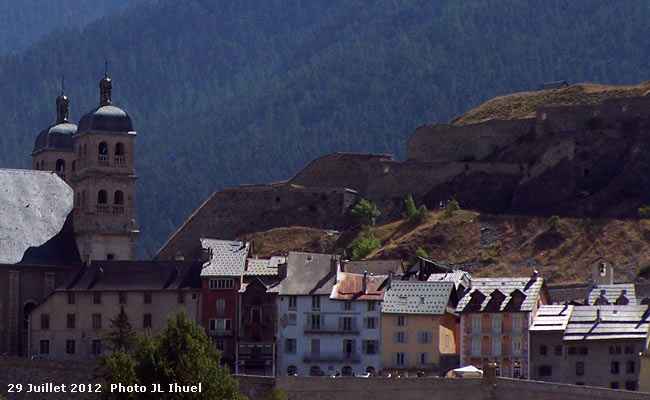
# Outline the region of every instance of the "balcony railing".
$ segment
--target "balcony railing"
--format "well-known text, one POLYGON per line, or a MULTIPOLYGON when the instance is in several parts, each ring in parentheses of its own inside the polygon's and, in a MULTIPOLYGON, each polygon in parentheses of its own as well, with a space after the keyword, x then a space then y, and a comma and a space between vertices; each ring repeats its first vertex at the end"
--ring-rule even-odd
POLYGON ((339 334, 354 333, 358 333, 359 331, 357 324, 353 320, 353 323, 349 325, 344 324, 340 325, 338 323, 327 323, 315 324, 309 323, 305 324, 304 329, 304 333, 335 333, 339 334))
POLYGON ((101 214, 108 213, 109 213, 109 205, 105 204, 97 204, 97 213, 101 214))
POLYGON ((108 165, 108 161, 109 159, 108 155, 99 155, 98 158, 98 164, 101 165, 108 165))
POLYGON ((337 353, 333 352, 305 352, 303 356, 303 362, 329 361, 340 361, 359 362, 360 358, 359 354, 355 352, 353 353, 349 353, 341 352, 337 353))
POLYGON ((115 155, 114 160, 115 165, 123 165, 124 163, 124 156, 116 156, 115 155))
POLYGON ((123 214, 124 212, 124 206, 122 205, 114 205, 113 208, 113 213, 119 214, 123 214))
POLYGON ((231 329, 225 330, 227 329, 220 329, 212 330, 213 329, 209 330, 209 333, 214 336, 232 336, 233 334, 233 330, 231 329))

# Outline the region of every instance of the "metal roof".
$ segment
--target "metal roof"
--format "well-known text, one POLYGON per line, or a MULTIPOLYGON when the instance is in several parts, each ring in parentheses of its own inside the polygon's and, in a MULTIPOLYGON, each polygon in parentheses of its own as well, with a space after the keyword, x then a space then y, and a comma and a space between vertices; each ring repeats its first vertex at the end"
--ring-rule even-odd
POLYGON ((542 305, 537 311, 533 320, 533 323, 530 328, 530 331, 564 331, 569 321, 570 316, 573 310, 574 306, 570 305, 542 305))
POLYGON ((386 291, 382 305, 382 313, 428 314, 435 314, 440 315, 446 312, 454 286, 453 282, 432 282, 410 281, 393 281, 389 289, 386 291))
POLYGON ((385 275, 389 272, 398 273, 399 266, 402 266, 402 261, 398 259, 393 260, 374 260, 352 261, 346 261, 344 265, 344 271, 352 273, 363 274, 365 272, 375 275, 385 275))
POLYGON ((272 258, 266 259, 248 258, 246 264, 244 272, 244 276, 269 276, 278 274, 278 265, 286 262, 286 258, 284 257, 273 256, 272 258))
POLYGON ((295 252, 290 252, 287 257, 287 276, 280 285, 279 295, 330 295, 333 287, 336 281, 336 268, 339 264, 339 257, 335 256, 334 261, 331 254, 295 252))
POLYGON ((134 133, 132 121, 127 112, 113 105, 100 105, 100 106, 83 115, 79 122, 77 130, 77 134, 81 134, 87 131, 118 132, 134 133))
POLYGON ((337 276, 337 281, 332 290, 330 298, 337 300, 367 300, 382 301, 384 298, 384 294, 386 290, 386 285, 382 285, 387 278, 388 280, 388 275, 380 275, 360 274, 344 272, 340 272, 337 276), (366 290, 363 289, 364 283, 364 278, 366 282, 366 290))
MULTIPOLYGON (((0 264, 14 264, 20 262, 28 249, 41 246, 57 235, 62 230, 67 219, 73 208, 73 190, 53 172, 26 170, 0 169, 0 264)), ((76 252, 76 247, 69 250, 76 252)))
POLYGON ((469 288, 471 284, 471 276, 468 272, 461 270, 452 270, 454 271, 443 273, 435 273, 430 275, 428 279, 429 282, 436 282, 440 281, 447 282, 453 282, 457 290, 461 284, 466 288, 469 288))
POLYGON ((476 278, 472 279, 471 286, 460 301, 457 307, 458 312, 463 312, 472 298, 472 294, 479 293, 486 297, 477 309, 471 311, 483 311, 488 304, 492 299, 492 293, 497 290, 501 292, 505 297, 499 306, 498 311, 503 312, 510 302, 513 293, 517 290, 523 293, 525 296, 522 303, 516 310, 511 311, 532 311, 540 294, 544 281, 542 277, 537 276, 534 278, 529 277, 515 278, 476 278))
POLYGON ((601 285, 594 286, 588 293, 588 305, 594 305, 598 298, 602 296, 609 304, 615 304, 618 298, 622 295, 628 300, 631 305, 637 304, 635 289, 635 285, 632 283, 627 283, 623 284, 601 285))
POLYGON ((599 306, 580 306, 574 307, 565 330, 563 340, 567 341, 580 340, 641 339, 647 339, 650 326, 648 306, 644 305, 603 305, 599 306))
POLYGON ((204 239, 200 240, 203 248, 209 251, 210 255, 209 261, 204 264, 201 276, 242 276, 244 268, 248 254, 249 244, 243 242, 212 239, 204 239))

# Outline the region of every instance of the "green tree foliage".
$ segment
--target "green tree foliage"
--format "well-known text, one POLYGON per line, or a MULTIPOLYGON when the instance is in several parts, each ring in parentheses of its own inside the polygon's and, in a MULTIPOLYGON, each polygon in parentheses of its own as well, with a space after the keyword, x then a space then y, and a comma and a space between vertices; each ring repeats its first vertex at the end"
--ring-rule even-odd
MULTIPOLYGON (((436 2, 428 0, 393 1, 331 0, 300 1, 272 0, 265 1, 162 0, 140 3, 118 15, 105 17, 83 27, 54 31, 19 54, 0 58, 0 167, 28 168, 36 134, 53 123, 61 73, 65 73, 72 120, 78 121, 82 114, 98 104, 97 84, 107 57, 114 87, 113 102, 130 113, 137 131, 136 150, 137 189, 136 198, 140 257, 151 256, 201 203, 216 190, 234 184, 277 181, 292 176, 314 158, 335 151, 392 153, 403 159, 406 140, 416 127, 429 122, 446 122, 497 95, 536 89, 540 82, 567 79, 571 82, 630 84, 647 81, 647 39, 650 35, 650 9, 646 3, 590 0, 571 2, 522 0, 514 2, 486 2, 478 0, 436 2)), ((56 20, 59 16, 48 8, 42 18, 56 20)), ((32 25, 16 23, 18 27, 30 30, 32 25)))
POLYGON ((124 352, 129 352, 135 343, 136 336, 133 331, 132 326, 125 311, 124 305, 120 305, 120 312, 115 317, 110 320, 109 328, 111 329, 105 339, 106 347, 111 350, 116 351, 120 350, 124 352))
POLYGON ((417 209, 413 197, 409 194, 405 200, 406 210, 403 216, 408 222, 421 223, 427 220, 429 216, 427 207, 423 204, 417 209))
POLYGON ((379 239, 369 230, 365 230, 357 236, 350 245, 349 247, 351 251, 351 260, 359 260, 363 259, 375 250, 379 249, 381 247, 381 243, 379 239))
POLYGON ((428 254, 424 249, 420 248, 419 247, 416 251, 416 257, 420 257, 423 258, 428 259, 428 254))
POLYGON ((287 400, 286 394, 282 391, 278 389, 274 386, 271 391, 264 399, 265 400, 287 400))
POLYGON ((552 215, 552 216, 548 218, 547 223, 550 229, 555 229, 559 227, 561 223, 561 221, 560 217, 556 215, 552 215))
POLYGON ((362 225, 374 226, 381 213, 376 204, 369 201, 365 199, 361 199, 353 208, 351 211, 352 216, 362 225))
POLYGON ((650 218, 650 205, 646 205, 638 208, 637 213, 639 218, 650 218))
POLYGON ((451 199, 447 204, 445 208, 445 216, 450 217, 460 210, 460 206, 457 200, 453 199, 451 199))
MULTIPOLYGON (((186 319, 184 313, 180 313, 170 318, 164 330, 154 339, 148 331, 138 337, 137 344, 130 355, 119 350, 114 356, 107 357, 105 371, 106 387, 112 383, 137 384, 151 388, 153 384, 160 384, 163 389, 174 383, 181 385, 202 385, 202 393, 170 393, 165 395, 146 393, 135 394, 129 398, 138 399, 160 398, 167 399, 193 399, 242 400, 246 398, 238 393, 238 383, 231 377, 226 368, 220 365, 220 352, 214 348, 204 330, 193 322, 186 319)), ((124 399, 124 393, 114 393, 104 392, 104 399, 124 399)))

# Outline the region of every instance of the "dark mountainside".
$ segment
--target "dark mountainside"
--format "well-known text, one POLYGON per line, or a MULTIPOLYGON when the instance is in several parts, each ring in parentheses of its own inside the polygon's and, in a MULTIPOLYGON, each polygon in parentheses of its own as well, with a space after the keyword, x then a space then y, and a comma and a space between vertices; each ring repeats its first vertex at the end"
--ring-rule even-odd
POLYGON ((54 105, 60 74, 65 71, 73 120, 97 104, 97 87, 105 57, 109 60, 116 104, 130 112, 139 135, 137 139, 138 219, 141 231, 140 257, 149 257, 212 192, 227 185, 287 179, 315 157, 335 151, 382 152, 404 157, 405 141, 417 126, 434 121, 447 121, 499 94, 536 89, 540 82, 562 79, 619 84, 637 83, 648 79, 647 63, 650 5, 644 3, 584 1, 579 3, 545 2, 543 8, 535 1, 488 5, 478 1, 438 3, 423 0, 397 1, 230 2, 168 0, 131 9, 120 15, 104 18, 82 29, 56 32, 20 54, 0 59, 0 167, 30 167, 29 156, 37 132, 54 121, 54 105))
POLYGON ((0 0, 0 55, 15 54, 24 50, 47 34, 55 30, 82 26, 94 20, 114 13, 124 9, 129 5, 142 0, 6 0, 0 0))

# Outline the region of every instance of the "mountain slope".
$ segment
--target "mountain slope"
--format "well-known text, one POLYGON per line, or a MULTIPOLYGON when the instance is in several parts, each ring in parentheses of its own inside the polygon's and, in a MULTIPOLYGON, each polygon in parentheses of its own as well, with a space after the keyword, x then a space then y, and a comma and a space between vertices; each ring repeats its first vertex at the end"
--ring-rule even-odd
POLYGON ((56 32, 19 55, 0 59, 0 167, 28 167, 31 147, 38 131, 52 122, 60 74, 65 71, 74 119, 95 105, 105 57, 109 59, 115 103, 130 112, 139 135, 137 139, 137 200, 141 256, 149 256, 210 193, 225 185, 271 181, 289 177, 314 157, 333 151, 356 151, 404 154, 405 140, 416 126, 433 121, 445 121, 497 95, 536 88, 540 82, 563 79, 627 85, 647 80, 648 21, 650 6, 644 3, 588 1, 577 3, 523 1, 488 5, 479 1, 437 3, 423 0, 285 2, 280 0, 254 1, 163 0, 158 3, 137 6, 119 15, 104 18, 82 29, 56 32))

